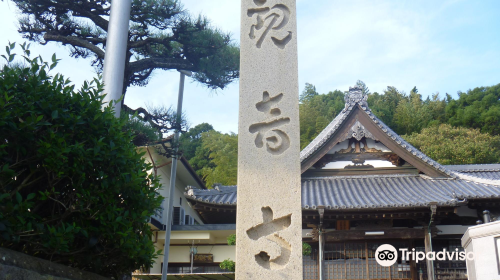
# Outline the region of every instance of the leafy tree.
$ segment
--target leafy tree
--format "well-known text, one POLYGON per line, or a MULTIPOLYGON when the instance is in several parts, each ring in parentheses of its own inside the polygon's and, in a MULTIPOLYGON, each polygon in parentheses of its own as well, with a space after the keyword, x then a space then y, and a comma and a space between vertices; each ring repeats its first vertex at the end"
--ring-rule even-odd
POLYGON ((237 181, 237 165, 238 139, 237 135, 233 133, 227 134, 223 134, 217 131, 211 130, 202 134, 202 149, 209 152, 209 157, 213 165, 207 165, 202 168, 201 173, 202 176, 208 186, 212 186, 213 184, 218 183, 225 185, 235 185, 237 181))
POLYGON ((143 146, 148 143, 157 141, 161 140, 162 136, 158 129, 154 127, 148 122, 143 121, 142 119, 136 116, 130 115, 123 112, 121 114, 121 118, 127 119, 124 125, 124 129, 129 130, 133 134, 134 138, 133 142, 135 146, 143 146))
MULTIPOLYGON (((85 82, 81 89, 76 91, 69 81, 59 74, 51 77, 48 72, 58 63, 54 55, 50 64, 39 57, 31 59, 23 44, 25 64, 9 63, 3 67, 0 76, 0 246, 106 276, 118 277, 143 267, 150 267, 156 254, 151 239, 151 230, 146 222, 159 206, 162 199, 158 194, 159 182, 146 172, 151 168, 136 151, 131 131, 124 129, 125 120, 115 118, 112 107, 102 108, 102 86, 97 79, 90 83, 85 82)), ((7 48, 7 61, 13 62, 12 45, 7 48)))
POLYGON ((454 126, 460 126, 474 128, 479 128, 484 133, 489 133, 493 135, 500 135, 500 84, 497 85, 489 87, 478 87, 468 91, 466 93, 460 92, 458 100, 450 100, 445 108, 446 112, 446 118, 448 119, 448 123, 454 126))
MULTIPOLYGON (((132 4, 126 57, 124 91, 131 85, 143 86, 147 84, 153 72, 158 69, 166 70, 171 69, 194 71, 193 79, 212 89, 223 88, 239 76, 239 49, 232 40, 230 35, 212 27, 207 19, 203 17, 192 18, 183 8, 178 0, 133 0, 132 4)), ((45 45, 51 42, 57 42, 70 47, 70 53, 72 57, 92 58, 92 64, 101 72, 106 51, 106 41, 111 0, 82 1, 62 0, 12 0, 20 10, 19 31, 25 38, 45 45)))
POLYGON ((482 133, 477 129, 454 127, 448 124, 440 124, 442 125, 424 128, 421 133, 414 133, 410 135, 402 135, 407 141, 435 160, 442 164, 475 164, 496 163, 500 163, 500 136, 493 136, 486 133, 482 133))
MULTIPOLYGON (((331 121, 335 116, 341 112, 345 105, 344 94, 343 92, 337 90, 324 94, 315 94, 309 95, 310 97, 304 100, 299 106, 299 110, 301 142, 301 148, 306 147, 331 121)), ((311 85, 306 83, 306 88, 302 95, 305 96, 308 89, 315 88, 311 85)))
POLYGON ((414 132, 420 132, 422 128, 427 126, 427 125, 432 119, 432 117, 429 106, 423 102, 421 96, 418 92, 415 87, 410 93, 410 95, 400 100, 396 108, 394 115, 393 123, 396 125, 396 129, 399 134, 410 134, 414 132))
POLYGON ((445 97, 447 98, 439 99, 439 93, 434 93, 436 94, 432 94, 432 100, 428 97, 424 103, 428 108, 428 110, 431 116, 431 121, 426 125, 428 126, 441 124, 447 122, 445 111, 446 106, 447 106, 449 94, 445 97))
POLYGON ((204 132, 214 131, 212 125, 206 123, 202 123, 192 128, 187 132, 181 135, 179 140, 180 150, 183 156, 187 158, 190 164, 196 172, 200 178, 203 178, 202 170, 204 167, 211 168, 215 168, 216 166, 212 161, 210 157, 210 149, 202 147, 202 136, 204 132))
POLYGON ((299 97, 299 101, 302 103, 311 99, 319 94, 316 90, 316 88, 314 85, 307 83, 306 83, 303 91, 300 95, 299 97))
POLYGON ((379 118, 387 125, 398 133, 397 126, 394 120, 394 114, 396 113, 396 109, 400 101, 404 99, 406 95, 404 92, 401 92, 394 87, 388 86, 386 90, 384 90, 384 94, 378 94, 377 92, 368 95, 368 104, 375 115, 379 118))
POLYGON ((182 134, 179 139, 180 145, 179 147, 183 154, 183 156, 189 160, 195 157, 196 152, 197 148, 201 146, 202 142, 202 133, 214 130, 213 126, 207 123, 201 123, 192 128, 190 128, 188 132, 182 134))

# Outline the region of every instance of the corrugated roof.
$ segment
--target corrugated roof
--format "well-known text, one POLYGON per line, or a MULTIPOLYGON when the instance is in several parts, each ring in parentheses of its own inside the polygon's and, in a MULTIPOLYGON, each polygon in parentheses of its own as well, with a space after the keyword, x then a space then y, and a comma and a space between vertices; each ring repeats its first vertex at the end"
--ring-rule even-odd
MULTIPOLYGON (((354 176, 311 178, 302 178, 302 209, 315 209, 319 206, 324 206, 328 209, 334 210, 361 209, 383 209, 396 208, 427 207, 431 201, 443 206, 454 205, 464 198, 469 199, 500 198, 500 188, 492 185, 459 179, 432 179, 426 176, 416 175, 372 175, 368 176, 354 176)), ((215 189, 208 190, 188 189, 185 194, 187 198, 210 204, 225 205, 235 205, 237 201, 237 186, 220 186, 215 189)))

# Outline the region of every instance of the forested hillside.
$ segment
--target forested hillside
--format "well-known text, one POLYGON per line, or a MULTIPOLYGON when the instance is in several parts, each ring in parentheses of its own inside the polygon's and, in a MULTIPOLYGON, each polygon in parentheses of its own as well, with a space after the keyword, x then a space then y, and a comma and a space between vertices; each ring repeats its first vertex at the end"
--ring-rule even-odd
MULTIPOLYGON (((372 94, 362 81, 357 82, 368 95, 368 103, 373 113, 396 132, 401 135, 408 135, 414 133, 420 133, 423 128, 429 127, 441 124, 449 124, 456 127, 473 128, 479 129, 481 133, 487 133, 494 135, 500 135, 500 84, 489 87, 480 87, 460 93, 458 99, 454 99, 448 94, 441 96, 434 94, 424 99, 415 86, 408 94, 389 85, 383 93, 373 92, 372 94)), ((301 136, 301 148, 303 148, 318 135, 344 106, 344 93, 337 90, 324 94, 319 94, 313 85, 307 84, 301 95, 300 114, 301 136)))
MULTIPOLYGON (((466 92, 459 92, 456 100, 448 94, 442 96, 436 93, 424 98, 419 92, 417 87, 413 87, 409 93, 391 86, 387 87, 382 93, 373 92, 361 81, 356 82, 368 96, 368 104, 375 115, 414 146, 442 164, 467 164, 496 163, 500 162, 500 84, 488 87, 478 87, 466 92)), ((214 131, 210 124, 201 124, 194 127, 181 137, 181 148, 193 167, 209 186, 216 182, 227 185, 236 184, 237 158, 237 134, 224 134, 214 131)), ((301 148, 306 147, 333 119, 344 107, 344 92, 336 90, 323 94, 318 93, 314 85, 306 83, 305 87, 300 96, 300 122, 301 148)))

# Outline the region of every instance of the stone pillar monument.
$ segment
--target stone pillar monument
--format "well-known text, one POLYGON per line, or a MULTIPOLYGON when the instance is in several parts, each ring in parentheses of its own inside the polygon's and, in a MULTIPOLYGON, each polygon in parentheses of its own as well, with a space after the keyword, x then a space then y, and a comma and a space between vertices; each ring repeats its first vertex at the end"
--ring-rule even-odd
POLYGON ((238 166, 238 190, 236 260, 236 280, 266 279, 270 280, 285 279, 302 279, 302 264, 300 159, 297 51, 296 14, 295 0, 242 0, 241 29, 241 46, 238 166))
POLYGON ((468 279, 471 280, 485 280, 500 279, 500 221, 496 221, 475 226, 468 228, 461 240, 461 241, 466 253, 466 260, 468 279))

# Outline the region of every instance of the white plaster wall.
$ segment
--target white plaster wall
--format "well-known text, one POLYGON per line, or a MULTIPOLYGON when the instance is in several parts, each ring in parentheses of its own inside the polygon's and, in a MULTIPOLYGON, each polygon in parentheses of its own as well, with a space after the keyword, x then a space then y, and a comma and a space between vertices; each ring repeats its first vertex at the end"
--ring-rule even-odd
MULTIPOLYGON (((196 211, 191 208, 184 196, 184 193, 187 186, 177 175, 176 178, 176 187, 174 191, 174 195, 173 206, 178 207, 180 206, 184 208, 185 214, 193 217, 199 224, 203 224, 202 220, 196 211), (181 206, 180 199, 182 199, 182 204, 181 206)), ((162 187, 159 192, 165 199, 162 204, 163 207, 166 208, 167 201, 169 194, 169 190, 171 169, 171 165, 169 164, 162 167, 157 170, 157 175, 159 176, 162 187)), ((157 166, 164 164, 170 161, 171 159, 160 156, 156 153, 154 148, 150 148, 149 150, 153 159, 157 166)), ((146 161, 151 163, 151 159, 145 148, 142 150, 146 153, 144 157, 146 161)), ((178 167, 182 164, 179 160, 178 167)), ((153 172, 152 170, 149 172, 153 172)))
MULTIPOLYGON (((161 274, 161 264, 163 257, 163 255, 160 255, 155 261, 155 262, 151 268, 150 271, 151 274, 161 274)), ((155 246, 155 251, 162 250, 163 250, 163 245, 165 244, 161 243, 158 242, 154 244, 155 246)))
MULTIPOLYGON (((197 246, 198 254, 213 254, 215 264, 221 262, 227 259, 235 260, 235 251, 236 247, 227 245, 215 245, 211 246, 197 246)), ((189 246, 171 246, 169 254, 169 262, 178 263, 190 263, 190 256, 189 252, 190 248, 189 246)))
MULTIPOLYGON (((322 169, 342 169, 346 167, 348 165, 352 165, 354 164, 350 161, 334 161, 336 162, 331 162, 325 165, 322 169)), ((376 168, 387 167, 396 167, 391 162, 383 160, 367 160, 363 163, 366 164, 371 165, 376 168)))
MULTIPOLYGON (((214 260, 215 263, 219 263, 227 259, 235 260, 235 252, 236 246, 222 245, 207 246, 203 245, 204 246, 198 246, 197 249, 199 254, 213 254, 214 260)), ((190 256, 189 252, 190 248, 189 246, 171 246, 169 252, 169 263, 183 263, 190 264, 190 256)), ((159 255, 152 267, 149 274, 161 274, 161 263, 163 259, 163 255, 159 255)), ((163 243, 155 243, 155 250, 163 250, 163 243)))
MULTIPOLYGON (((221 262, 227 259, 235 260, 235 246, 224 245, 204 246, 198 246, 197 249, 199 254, 213 254, 215 264, 221 262)), ((190 248, 189 246, 171 246, 169 253, 169 263, 190 263, 190 256, 189 252, 190 248)), ((161 273, 161 263, 163 259, 163 255, 160 255, 154 264, 151 270, 151 274, 157 273, 161 273)), ((163 244, 157 246, 158 242, 155 246, 157 250, 162 249, 163 244)))

